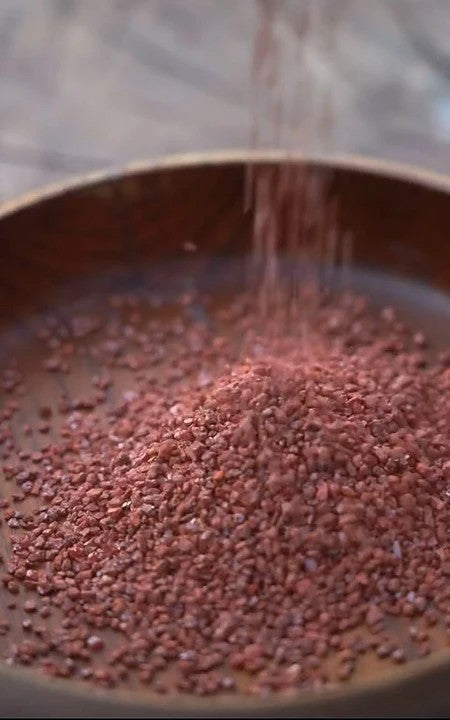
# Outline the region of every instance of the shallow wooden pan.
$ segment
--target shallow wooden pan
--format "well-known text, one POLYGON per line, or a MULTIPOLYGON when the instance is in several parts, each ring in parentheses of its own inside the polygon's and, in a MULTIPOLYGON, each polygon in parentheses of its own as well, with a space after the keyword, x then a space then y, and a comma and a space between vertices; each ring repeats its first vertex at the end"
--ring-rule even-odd
MULTIPOLYGON (((250 244, 251 218, 244 208, 245 168, 250 157, 255 163, 279 163, 295 161, 274 153, 256 156, 239 153, 170 159, 102 176, 89 177, 27 197, 0 208, 0 361, 4 360, 13 345, 22 349, 31 374, 38 355, 27 339, 27 328, 37 313, 58 308, 63 303, 94 295, 98 289, 131 286, 135 278, 151 274, 160 262, 170 260, 186 262, 186 284, 207 281, 216 257, 243 254, 250 244), (195 265, 187 263, 186 247, 197 247, 195 265)), ((18 717, 195 717, 203 716, 258 717, 412 717, 447 717, 450 710, 450 650, 442 649, 424 660, 415 661, 401 668, 367 666, 351 683, 323 694, 299 693, 297 697, 262 699, 234 696, 220 700, 160 697, 135 689, 105 691, 77 682, 44 679, 38 672, 9 667, 0 660, 0 715, 18 717)), ((418 309, 418 321, 440 343, 449 344, 450 318, 450 179, 417 170, 346 158, 329 163, 319 158, 309 162, 313 172, 327 173, 339 201, 342 224, 353 233, 355 263, 402 279, 413 289, 412 281, 428 288, 428 305, 418 309)), ((39 422, 31 403, 27 423, 39 422)), ((9 492, 0 471, 0 496, 9 492)), ((35 392, 57 393, 50 380, 48 386, 35 392)), ((4 538, 0 536, 0 549, 5 552, 4 538)), ((0 609, 6 611, 0 591, 0 609)))

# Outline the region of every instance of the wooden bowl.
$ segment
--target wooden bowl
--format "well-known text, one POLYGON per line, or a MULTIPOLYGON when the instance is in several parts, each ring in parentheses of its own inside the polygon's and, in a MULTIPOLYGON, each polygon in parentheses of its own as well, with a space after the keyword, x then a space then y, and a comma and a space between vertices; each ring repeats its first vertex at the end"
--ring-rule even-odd
MULTIPOLYGON (((398 279, 409 291, 407 303, 418 321, 438 341, 448 345, 450 324, 450 178, 414 169, 349 158, 334 159, 332 165, 323 158, 294 158, 278 153, 256 154, 231 153, 173 158, 153 164, 128 167, 116 173, 90 176, 11 202, 0 208, 0 362, 14 347, 28 369, 31 391, 24 421, 37 424, 39 399, 57 395, 61 390, 53 376, 43 384, 35 371, 40 355, 29 333, 36 314, 45 310, 55 312, 67 302, 74 302, 106 290, 133 286, 162 262, 172 260, 185 263, 186 287, 209 279, 216 257, 242 255, 249 247, 251 217, 244 209, 245 168, 249 160, 258 163, 306 162, 314 173, 327 173, 338 197, 343 225, 353 232, 355 263, 398 279), (186 243, 197 247, 194 266, 187 261, 186 243), (425 287, 426 305, 412 301, 419 296, 412 289, 425 287)), ((297 696, 264 698, 238 697, 198 700, 187 697, 161 697, 136 689, 102 690, 74 681, 45 679, 39 672, 0 664, 0 710, 3 717, 207 717, 212 714, 223 717, 354 717, 386 716, 447 717, 450 709, 449 679, 450 651, 444 648, 421 660, 416 660, 401 668, 386 667, 384 671, 370 663, 348 684, 323 693, 299 692, 297 696)), ((0 471, 0 496, 10 492, 0 471)), ((5 599, 0 591, 0 610, 6 614, 5 599)), ((0 535, 0 549, 6 553, 5 535, 0 535)))

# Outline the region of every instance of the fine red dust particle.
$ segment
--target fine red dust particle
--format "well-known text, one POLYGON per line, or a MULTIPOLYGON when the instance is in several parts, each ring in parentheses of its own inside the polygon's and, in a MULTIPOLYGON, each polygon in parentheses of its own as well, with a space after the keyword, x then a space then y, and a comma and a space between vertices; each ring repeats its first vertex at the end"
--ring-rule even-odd
POLYGON ((104 644, 102 640, 99 636, 93 635, 87 638, 86 644, 88 648, 94 651, 98 651, 102 649, 104 646, 104 644))

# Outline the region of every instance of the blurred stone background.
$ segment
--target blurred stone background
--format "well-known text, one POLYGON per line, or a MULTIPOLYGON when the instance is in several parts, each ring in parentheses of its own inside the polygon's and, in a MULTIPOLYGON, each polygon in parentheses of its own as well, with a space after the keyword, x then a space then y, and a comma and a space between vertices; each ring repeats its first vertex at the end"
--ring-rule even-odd
MULTIPOLYGON (((0 200, 70 175, 170 153, 250 146, 250 102, 253 43, 257 24, 256 0, 0 0, 0 200)), ((299 149, 366 154, 412 163, 450 173, 450 0, 278 0, 278 37, 282 47, 298 47, 294 20, 301 6, 315 4, 309 31, 301 40, 302 59, 287 55, 284 71, 287 91, 302 80, 301 115, 310 130, 298 139, 299 149), (332 99, 331 128, 324 136, 316 129, 314 104, 318 89, 332 99)))

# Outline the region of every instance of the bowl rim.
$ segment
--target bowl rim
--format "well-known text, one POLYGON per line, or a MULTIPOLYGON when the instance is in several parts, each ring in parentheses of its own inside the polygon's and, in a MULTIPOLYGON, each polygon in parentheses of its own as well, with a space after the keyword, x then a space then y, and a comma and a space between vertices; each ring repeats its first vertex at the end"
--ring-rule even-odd
MULTIPOLYGON (((372 693, 376 696, 407 683, 422 680, 437 670, 450 671, 450 648, 431 653, 428 657, 413 661, 402 667, 393 668, 389 674, 382 674, 356 681, 347 685, 340 685, 319 693, 312 690, 301 690, 291 695, 274 694, 265 698, 239 695, 225 697, 222 701, 213 701, 209 698, 196 698, 183 694, 160 696, 147 694, 143 691, 119 688, 111 690, 84 684, 81 680, 53 679, 47 678, 36 670, 0 663, 0 681, 28 681, 35 688, 49 693, 60 691, 70 700, 90 699, 129 712, 135 711, 166 714, 172 711, 187 718, 191 712, 201 717, 209 716, 213 705, 215 711, 223 710, 226 716, 238 717, 243 712, 256 717, 259 712, 306 712, 341 701, 355 702, 372 693)), ((327 155, 295 153, 277 150, 254 151, 244 150, 219 150, 214 152, 175 154, 153 159, 133 162, 124 165, 70 177, 60 182, 53 183, 20 195, 0 204, 0 221, 19 211, 30 209, 43 201, 55 200, 67 193, 86 189, 109 182, 119 181, 135 175, 164 171, 174 171, 186 168, 256 164, 305 162, 310 165, 352 172, 358 172, 414 184, 450 194, 450 175, 432 171, 413 165, 402 164, 361 155, 327 155)))
POLYGON ((138 174, 175 170, 186 168, 256 164, 301 163, 327 168, 359 172, 417 184, 441 191, 450 193, 450 175, 413 164, 399 163, 366 155, 352 154, 329 154, 294 152, 279 150, 245 150, 234 149, 205 152, 195 152, 163 155, 152 159, 137 160, 108 168, 86 173, 70 175, 63 180, 43 185, 0 203, 0 220, 9 215, 43 201, 53 199, 70 192, 87 188, 106 182, 113 182, 138 174))

